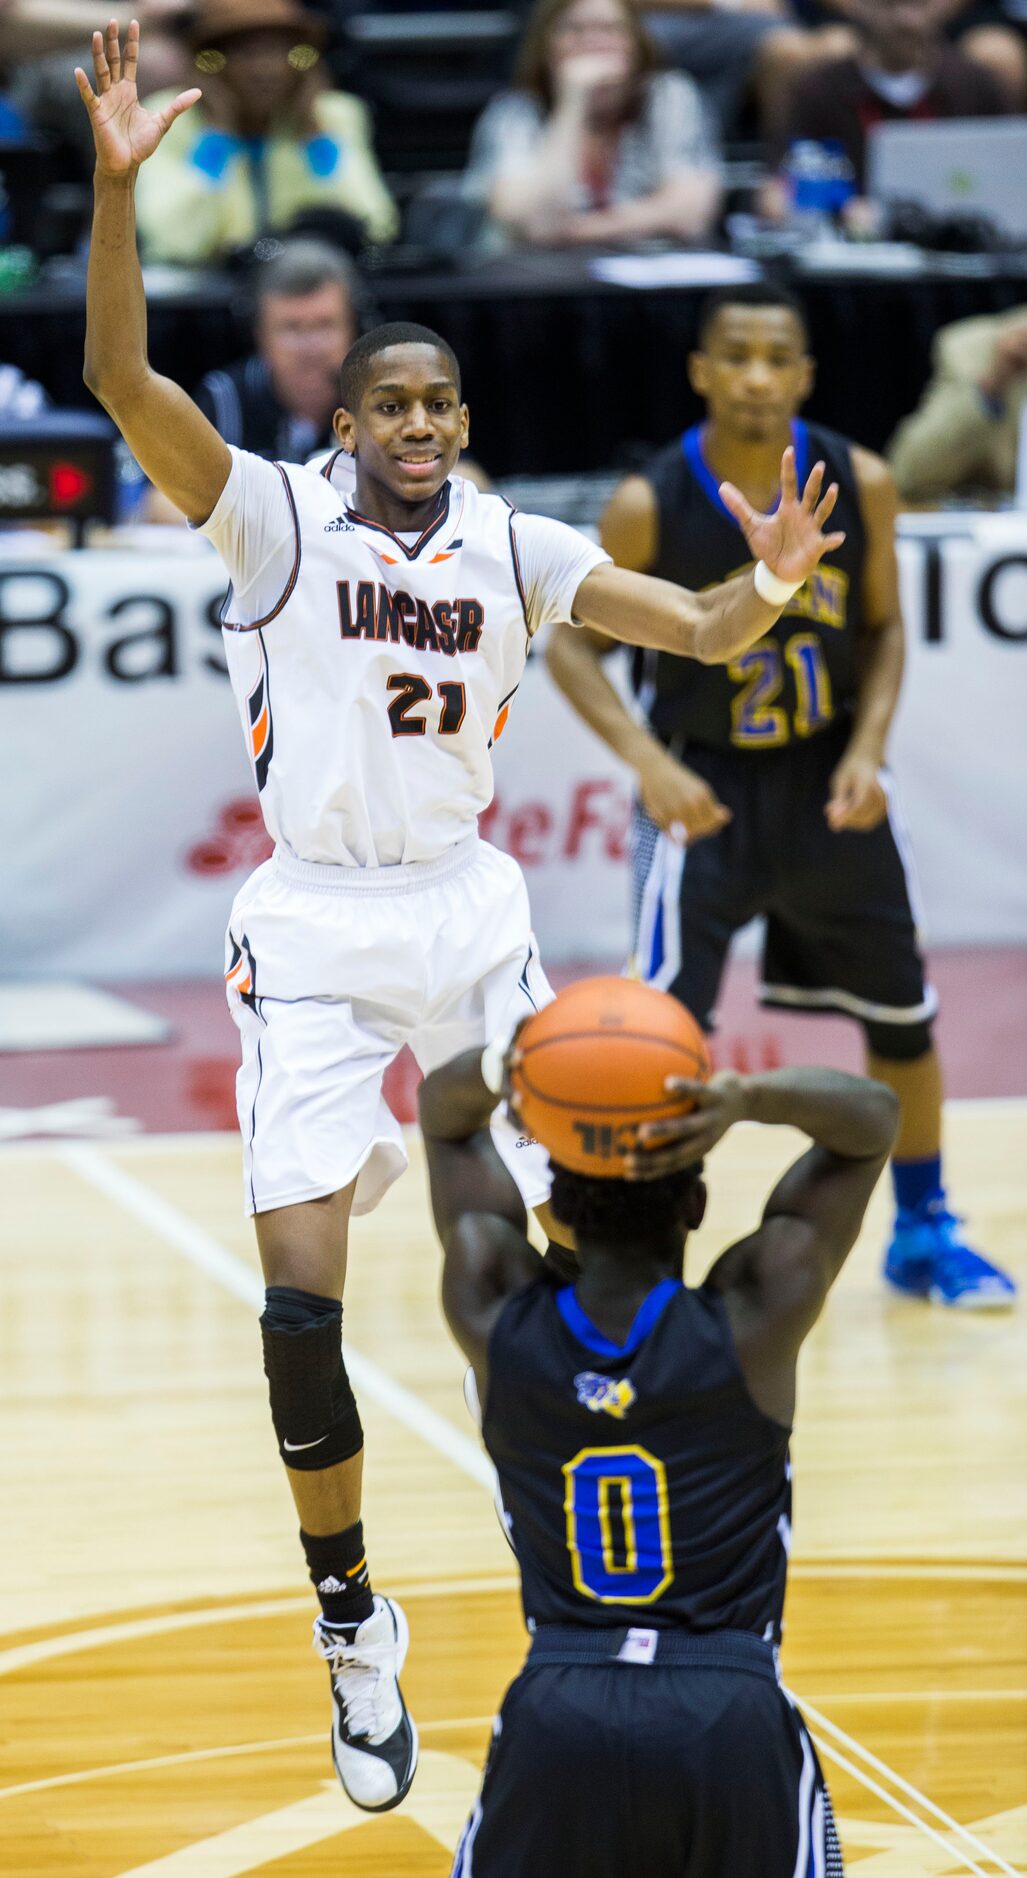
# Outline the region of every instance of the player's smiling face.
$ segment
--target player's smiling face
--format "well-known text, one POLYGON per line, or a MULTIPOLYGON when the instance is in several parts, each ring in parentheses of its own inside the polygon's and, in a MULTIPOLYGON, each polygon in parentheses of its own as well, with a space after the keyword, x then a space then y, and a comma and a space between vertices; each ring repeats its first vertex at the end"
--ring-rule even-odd
POLYGON ((788 307, 732 305, 721 306, 705 336, 703 349, 692 355, 689 372, 694 389, 706 400, 710 419, 720 432, 741 442, 762 443, 776 438, 796 415, 812 388, 814 367, 806 349, 806 337, 800 321, 788 307))
POLYGON ((376 482, 402 503, 419 506, 436 494, 453 470, 468 439, 468 410, 461 402, 446 355, 430 344, 410 343, 387 347, 372 360, 356 412, 337 411, 334 428, 341 444, 358 458, 362 480, 376 482))

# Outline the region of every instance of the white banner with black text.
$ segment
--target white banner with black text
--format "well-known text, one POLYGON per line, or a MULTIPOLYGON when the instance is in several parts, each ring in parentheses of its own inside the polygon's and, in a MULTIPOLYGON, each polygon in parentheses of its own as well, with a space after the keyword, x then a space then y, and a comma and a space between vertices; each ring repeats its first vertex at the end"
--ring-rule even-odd
MULTIPOLYGON (((111 549, 0 559, 0 725, 5 783, 0 800, 0 969, 6 977, 77 976, 109 981, 200 976, 219 973, 226 914, 240 880, 269 851, 225 669, 217 615, 225 583, 220 563, 205 543, 168 536, 168 546, 147 554, 111 549)), ((890 759, 917 861, 928 943, 1014 943, 1027 939, 1027 519, 1006 517, 919 518, 905 527, 900 546, 909 652, 904 694, 890 759)), ((537 654, 532 660, 496 756, 496 798, 483 826, 525 869, 543 955, 552 961, 621 959, 627 949, 629 894, 626 848, 633 780, 557 695, 537 654)))

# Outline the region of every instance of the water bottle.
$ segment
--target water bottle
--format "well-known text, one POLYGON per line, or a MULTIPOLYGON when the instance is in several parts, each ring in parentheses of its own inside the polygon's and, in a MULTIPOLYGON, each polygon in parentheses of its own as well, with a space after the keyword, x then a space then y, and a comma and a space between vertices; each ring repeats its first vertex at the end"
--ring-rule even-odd
POLYGON ((840 217, 847 203, 858 194, 855 169, 840 140, 830 139, 823 144, 829 160, 832 198, 832 212, 836 218, 840 217))
POLYGON ((789 183, 793 223, 811 240, 833 238, 836 218, 856 191, 855 171, 840 142, 833 140, 823 142, 810 139, 791 144, 785 164, 785 173, 789 183))

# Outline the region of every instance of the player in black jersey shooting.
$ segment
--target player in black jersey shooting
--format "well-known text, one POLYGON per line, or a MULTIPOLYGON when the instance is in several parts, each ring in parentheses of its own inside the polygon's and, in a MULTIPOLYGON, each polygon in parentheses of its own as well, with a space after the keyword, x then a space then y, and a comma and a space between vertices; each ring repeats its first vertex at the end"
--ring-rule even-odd
POLYGON ((707 403, 707 420, 661 451, 644 475, 631 475, 616 490, 602 521, 601 539, 617 564, 701 589, 749 562, 737 512, 724 506, 717 484, 727 477, 751 504, 772 510, 782 442, 792 442, 799 469, 815 454, 840 488, 835 520, 845 535, 758 643, 716 672, 674 655, 636 653, 633 679, 644 722, 633 717, 601 669, 614 644, 599 634, 557 628, 547 654, 554 678, 580 716, 636 771, 640 799, 634 825, 636 964, 641 978, 675 995, 712 1029, 719 986, 732 935, 759 913, 767 917, 760 997, 763 1003, 846 1014, 864 1026, 869 1073, 889 1084, 902 1102, 902 1121, 892 1166, 898 1217, 885 1260, 885 1277, 903 1293, 965 1308, 1007 1306, 1016 1295, 1012 1279, 966 1245, 947 1201, 941 1165, 942 1078, 931 1035, 937 995, 925 980, 911 904, 908 850, 885 765, 887 738, 901 687, 904 648, 895 539, 896 491, 887 465, 872 453, 797 417, 815 377, 802 310, 788 292, 765 284, 721 290, 706 303, 689 369, 693 387, 707 403))
POLYGON ((495 1103, 477 1053, 467 1053, 427 1077, 419 1098, 436 1226, 444 1248, 443 1305, 454 1336, 473 1367, 483 1411, 483 1439, 496 1467, 532 1642, 526 1666, 505 1696, 479 1797, 456 1855, 453 1878, 775 1878, 837 1878, 843 1867, 824 1779, 804 1723, 776 1677, 790 1530, 790 1441, 797 1356, 854 1241, 895 1136, 899 1104, 884 1085, 813 1068, 668 1086, 694 1092, 699 1108, 682 1120, 642 1128, 629 1179, 593 1179, 554 1166, 553 1210, 576 1235, 582 1269, 575 1285, 562 1286, 529 1244, 521 1196, 493 1146, 489 1122, 495 1103), (812 1144, 775 1186, 756 1231, 726 1250, 697 1289, 683 1285, 685 1242, 706 1207, 701 1161, 737 1120, 796 1126, 812 1144))

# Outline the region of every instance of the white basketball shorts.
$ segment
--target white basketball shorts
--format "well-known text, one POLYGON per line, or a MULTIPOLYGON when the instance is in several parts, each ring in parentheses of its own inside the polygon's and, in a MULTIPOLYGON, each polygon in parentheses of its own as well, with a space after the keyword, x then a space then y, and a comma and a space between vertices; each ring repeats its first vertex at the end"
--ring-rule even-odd
MULTIPOLYGON (((357 1181, 353 1212, 370 1212, 408 1163, 402 1133, 382 1094, 383 1074, 405 1043, 425 1073, 459 1053, 501 1035, 554 996, 539 962, 523 875, 514 861, 472 834, 444 856, 431 862, 369 870, 301 862, 278 852, 249 878, 234 901, 226 945, 228 1003, 243 1042, 236 1100, 243 1142, 246 1207, 251 1215, 323 1196, 357 1181)), ((548 1198, 550 1178, 546 1153, 498 1113, 492 1127, 497 1146, 530 1208, 548 1198)))

